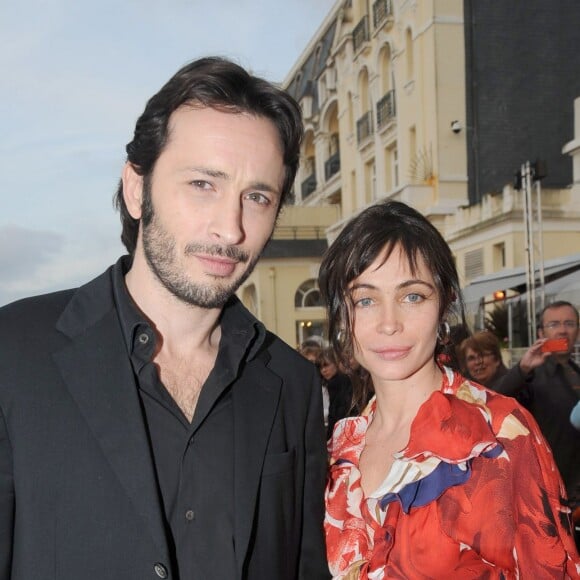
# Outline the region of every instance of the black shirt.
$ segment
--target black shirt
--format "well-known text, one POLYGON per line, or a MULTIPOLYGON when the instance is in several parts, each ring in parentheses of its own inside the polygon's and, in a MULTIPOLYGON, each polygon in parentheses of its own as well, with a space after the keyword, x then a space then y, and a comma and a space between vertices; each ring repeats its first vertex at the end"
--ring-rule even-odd
POLYGON ((191 424, 160 380, 156 367, 151 361, 155 349, 156 334, 147 320, 134 304, 125 286, 124 277, 126 261, 122 269, 116 266, 113 277, 115 300, 128 351, 133 368, 146 423, 168 532, 173 542, 175 564, 180 580, 226 579, 235 577, 235 549, 233 533, 234 508, 233 435, 232 389, 254 342, 261 342, 263 333, 258 325, 246 328, 247 319, 240 316, 238 300, 234 297, 225 307, 220 318, 221 338, 215 365, 202 388, 191 424))

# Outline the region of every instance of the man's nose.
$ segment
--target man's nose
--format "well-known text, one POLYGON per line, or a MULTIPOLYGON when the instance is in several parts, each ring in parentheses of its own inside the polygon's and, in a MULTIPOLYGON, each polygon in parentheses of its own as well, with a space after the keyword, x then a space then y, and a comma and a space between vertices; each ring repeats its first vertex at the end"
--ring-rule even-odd
POLYGON ((240 243, 244 239, 245 235, 243 227, 243 208, 239 199, 229 201, 217 204, 212 214, 209 233, 213 240, 226 245, 235 245, 240 243))

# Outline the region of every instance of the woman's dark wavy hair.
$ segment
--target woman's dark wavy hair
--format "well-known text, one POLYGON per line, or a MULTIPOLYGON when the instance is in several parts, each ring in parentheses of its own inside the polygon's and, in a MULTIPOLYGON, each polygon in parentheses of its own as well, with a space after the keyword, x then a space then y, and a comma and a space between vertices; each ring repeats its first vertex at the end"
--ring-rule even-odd
MULTIPOLYGON (((299 106, 289 94, 263 79, 252 75, 235 63, 221 57, 206 57, 188 64, 179 70, 148 102, 144 111, 137 121, 133 139, 126 147, 127 160, 145 180, 150 180, 155 164, 168 141, 169 121, 172 113, 184 105, 189 104, 234 113, 247 113, 270 120, 278 130, 282 147, 285 172, 280 208, 288 200, 299 162, 300 145, 303 135, 303 125, 299 106)), ((121 239, 130 254, 134 253, 140 221, 131 217, 123 199, 122 182, 120 182, 114 197, 114 204, 119 209, 122 225, 121 239)))
MULTIPOLYGON (((343 367, 350 373, 353 384, 354 406, 364 406, 373 389, 369 373, 354 363, 353 306, 349 290, 350 283, 361 274, 385 251, 385 261, 396 247, 400 247, 407 258, 412 273, 416 272, 420 256, 433 276, 439 299, 439 319, 441 326, 444 322, 465 324, 464 307, 456 268, 451 250, 437 229, 421 214, 404 203, 396 201, 386 201, 369 207, 348 223, 324 255, 320 268, 319 285, 327 309, 329 326, 329 341, 343 367)), ((438 341, 434 354, 436 359, 444 354, 452 366, 456 366, 455 353, 448 339, 444 337, 438 341)))

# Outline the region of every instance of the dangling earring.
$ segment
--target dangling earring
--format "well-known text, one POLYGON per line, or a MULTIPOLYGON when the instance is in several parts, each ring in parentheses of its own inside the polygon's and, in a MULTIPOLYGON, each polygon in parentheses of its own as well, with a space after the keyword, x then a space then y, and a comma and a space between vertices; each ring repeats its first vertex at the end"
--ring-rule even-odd
POLYGON ((445 321, 440 324, 437 334, 437 340, 443 345, 447 345, 450 341, 451 335, 451 331, 449 323, 445 321))

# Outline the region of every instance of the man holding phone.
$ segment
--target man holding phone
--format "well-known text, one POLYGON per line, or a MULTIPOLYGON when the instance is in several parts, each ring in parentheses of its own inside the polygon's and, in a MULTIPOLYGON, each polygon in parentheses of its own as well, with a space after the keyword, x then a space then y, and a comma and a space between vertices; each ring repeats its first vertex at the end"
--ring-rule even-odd
POLYGON ((580 397, 580 367, 570 358, 579 334, 579 312, 570 302, 558 301, 545 306, 539 317, 538 339, 526 352, 521 359, 499 382, 493 390, 508 395, 517 396, 534 416, 551 448, 557 465, 563 478, 571 505, 576 506, 580 504, 580 432, 573 427, 570 421, 570 414, 580 397))

